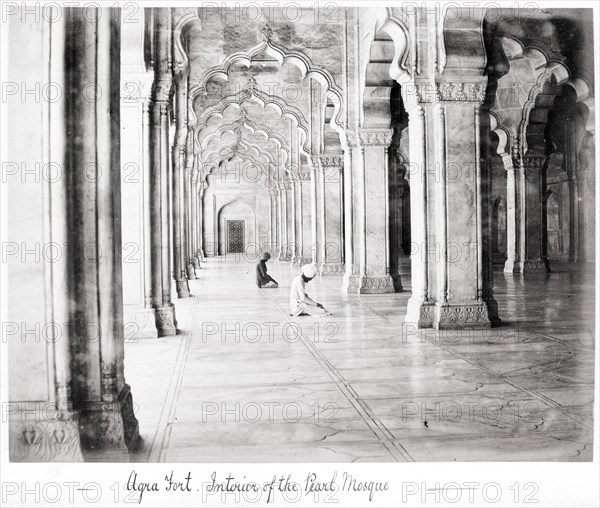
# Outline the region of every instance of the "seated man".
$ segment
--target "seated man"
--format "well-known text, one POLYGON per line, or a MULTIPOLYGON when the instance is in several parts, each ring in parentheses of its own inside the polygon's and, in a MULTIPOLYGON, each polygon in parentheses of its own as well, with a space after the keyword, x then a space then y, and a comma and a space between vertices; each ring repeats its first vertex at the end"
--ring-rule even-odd
POLYGON ((265 252, 256 266, 256 278, 257 284, 259 288, 277 288, 278 284, 273 278, 268 275, 266 265, 267 261, 272 257, 268 252, 265 252))
POLYGON ((305 284, 313 279, 316 275, 317 271, 314 264, 306 264, 301 267, 302 274, 295 277, 291 285, 290 298, 290 315, 295 316, 308 315, 327 316, 332 315, 321 304, 314 301, 308 296, 305 290, 305 284))

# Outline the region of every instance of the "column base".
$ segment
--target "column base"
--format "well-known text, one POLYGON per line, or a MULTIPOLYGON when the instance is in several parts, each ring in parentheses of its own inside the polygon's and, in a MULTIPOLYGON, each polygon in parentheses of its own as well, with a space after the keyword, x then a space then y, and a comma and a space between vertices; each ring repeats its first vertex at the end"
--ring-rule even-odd
POLYGON ((158 332, 156 326, 154 309, 150 308, 142 308, 135 306, 123 305, 124 315, 124 340, 128 341, 140 339, 154 339, 158 338, 158 332))
POLYGON ((186 298, 190 297, 190 293, 189 289, 188 280, 186 279, 180 279, 182 280, 177 280, 175 281, 176 285, 176 291, 179 299, 180 298, 186 298))
POLYGON ((9 414, 9 451, 10 461, 19 462, 83 462, 81 449, 78 412, 55 409, 54 404, 49 402, 9 402, 6 409, 9 414), (16 408, 14 414, 12 408, 16 408))
POLYGON ((358 292, 359 285, 359 281, 360 277, 356 275, 350 274, 346 272, 343 276, 342 287, 342 291, 349 294, 358 292))
POLYGON ((175 316, 175 309, 172 303, 168 306, 160 307, 155 310, 155 322, 159 337, 170 336, 175 336, 177 332, 177 324, 175 316))
POLYGON ((521 263, 512 259, 507 259, 505 262, 503 271, 506 273, 520 273, 521 271, 521 263))
POLYGON ((345 274, 345 265, 342 263, 334 263, 324 262, 319 267, 319 271, 320 275, 334 274, 336 275, 345 274))
POLYGON ((192 264, 195 270, 201 269, 201 261, 197 254, 196 257, 195 255, 192 259, 192 264))
POLYGON ((405 324, 413 324, 418 328, 433 328, 434 312, 434 304, 426 301, 416 299, 412 297, 408 299, 407 307, 407 311, 405 319, 405 324))
POLYGON ((134 413, 132 396, 129 385, 125 384, 117 400, 113 402, 103 401, 86 403, 81 413, 80 436, 82 447, 90 450, 103 449, 112 449, 133 450, 137 446, 139 438, 139 425, 134 413))
POLYGON ((358 291, 359 294, 376 294, 393 293, 395 292, 392 278, 389 274, 384 276, 360 276, 358 291))
POLYGON ((455 304, 436 304, 433 324, 433 328, 437 330, 442 329, 484 329, 491 328, 492 323, 489 317, 487 304, 483 302, 473 302, 475 303, 455 304))
POLYGON ((190 280, 196 280, 195 267, 191 261, 190 264, 187 265, 186 269, 187 279, 190 280))
POLYGON ((550 273, 551 272, 549 264, 547 260, 539 259, 537 260, 526 260, 524 261, 521 269, 521 273, 535 273, 546 272, 550 273))

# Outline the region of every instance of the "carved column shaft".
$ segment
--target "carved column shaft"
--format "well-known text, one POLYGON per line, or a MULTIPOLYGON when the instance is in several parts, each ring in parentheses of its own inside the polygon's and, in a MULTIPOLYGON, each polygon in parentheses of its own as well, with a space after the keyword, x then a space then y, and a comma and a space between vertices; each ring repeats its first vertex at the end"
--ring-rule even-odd
POLYGON ((290 230, 290 263, 295 263, 297 256, 297 205, 296 201, 297 193, 296 191, 297 183, 294 179, 291 183, 290 197, 291 205, 290 230))
POLYGON ((313 166, 310 171, 310 185, 311 207, 311 257, 313 263, 317 264, 318 260, 318 254, 317 250, 318 238, 317 226, 318 222, 318 206, 317 202, 318 196, 318 169, 313 166))
POLYGON ((512 273, 520 271, 520 260, 517 240, 518 236, 517 193, 517 181, 515 176, 516 172, 512 158, 509 154, 503 154, 502 159, 506 171, 507 179, 507 259, 504 266, 504 272, 512 273))
POLYGON ((70 177, 70 218, 71 302, 70 332, 74 371, 79 374, 71 380, 76 408, 81 410, 80 430, 82 446, 89 448, 123 448, 135 445, 138 438, 138 427, 133 412, 130 390, 124 381, 123 307, 122 296, 120 196, 120 76, 119 61, 110 56, 120 52, 120 19, 118 11, 109 9, 93 10, 96 15, 93 21, 80 9, 73 9, 68 22, 70 35, 67 39, 67 55, 70 71, 68 89, 77 91, 68 100, 69 131, 79 133, 68 140, 68 173, 70 177), (101 92, 92 102, 81 91, 90 83, 95 83, 101 92))
POLYGON ((522 207, 524 214, 522 229, 522 251, 523 252, 521 272, 540 271, 546 271, 546 263, 543 257, 543 242, 544 238, 543 223, 543 200, 542 175, 545 159, 544 155, 536 156, 525 155, 522 159, 522 178, 523 184, 522 207))
POLYGON ((169 9, 157 7, 154 11, 155 28, 154 33, 155 40, 154 49, 154 78, 150 109, 151 124, 150 129, 150 179, 152 211, 151 221, 152 247, 152 303, 155 310, 156 325, 160 336, 176 335, 176 323, 174 306, 171 302, 170 221, 169 193, 170 181, 169 154, 169 98, 172 85, 170 50, 171 35, 170 30, 171 19, 169 9))
POLYGON ((354 223, 353 188, 354 176, 352 173, 355 167, 354 160, 354 152, 359 149, 353 146, 348 143, 344 150, 344 166, 345 170, 343 174, 344 210, 344 253, 345 271, 342 286, 342 290, 349 293, 357 291, 358 285, 357 275, 355 270, 354 241, 354 223))
POLYGON ((186 270, 187 263, 185 251, 185 213, 184 192, 185 152, 187 140, 187 76, 183 73, 176 76, 175 85, 175 103, 176 107, 175 116, 176 125, 175 134, 175 141, 172 153, 172 211, 173 272, 175 280, 178 298, 185 298, 190 296, 186 270))

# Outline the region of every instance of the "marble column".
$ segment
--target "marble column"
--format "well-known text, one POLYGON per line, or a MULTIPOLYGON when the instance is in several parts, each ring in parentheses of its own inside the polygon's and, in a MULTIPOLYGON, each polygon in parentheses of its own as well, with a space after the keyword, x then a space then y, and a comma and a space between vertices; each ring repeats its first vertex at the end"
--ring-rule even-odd
POLYGON ((144 46, 144 23, 122 23, 121 38, 124 49, 121 55, 121 168, 122 175, 121 204, 123 254, 122 258, 123 280, 123 299, 126 340, 142 338, 158 338, 151 298, 151 228, 150 221, 151 209, 149 177, 149 124, 149 99, 152 82, 152 73, 147 71, 143 58, 144 46))
POLYGON ((504 266, 504 272, 513 273, 521 271, 520 252, 518 247, 519 231, 518 209, 517 196, 517 182, 515 164, 511 155, 505 153, 501 155, 504 166, 507 176, 507 198, 506 203, 507 225, 507 259, 504 266))
POLYGON ((395 291, 400 292, 403 290, 401 277, 399 269, 399 260, 402 252, 404 225, 409 221, 404 215, 403 211, 405 207, 403 201, 408 183, 403 177, 404 166, 401 164, 397 146, 389 149, 394 152, 390 156, 389 192, 390 214, 389 218, 390 230, 390 274, 393 280, 395 291))
POLYGON ((204 234, 204 226, 205 222, 204 217, 204 192, 207 184, 199 177, 196 186, 196 191, 195 198, 197 201, 197 235, 198 239, 197 248, 197 256, 200 260, 205 261, 204 234))
POLYGON ((291 264, 295 263, 297 259, 298 246, 297 231, 297 182, 296 177, 292 174, 290 184, 289 197, 290 211, 291 211, 289 223, 290 233, 290 239, 289 260, 291 264))
POLYGON ((388 150, 392 137, 392 131, 388 129, 360 129, 354 136, 353 144, 359 146, 358 157, 352 159, 356 167, 357 205, 355 209, 355 230, 358 234, 357 248, 359 267, 357 292, 362 294, 385 293, 394 292, 393 281, 389 273, 389 240, 388 183, 388 150))
POLYGON ((294 224, 292 215, 293 211, 292 204, 292 182, 288 179, 284 180, 283 203, 284 219, 285 239, 286 243, 285 248, 285 255, 284 259, 286 262, 290 262, 294 247, 293 238, 293 226, 294 224))
POLYGON ((359 146, 355 144, 356 140, 356 136, 351 133, 344 137, 345 144, 344 151, 343 191, 344 199, 344 254, 345 270, 342 285, 342 291, 346 293, 353 293, 357 292, 359 279, 358 274, 358 266, 356 266, 355 245, 355 232, 354 214, 356 199, 356 192, 354 188, 354 184, 357 180, 357 176, 358 164, 354 163, 355 158, 362 157, 361 151, 359 146))
POLYGON ((318 189, 318 162, 315 160, 310 168, 310 202, 311 216, 310 220, 311 240, 311 244, 310 248, 311 254, 311 262, 316 265, 318 262, 318 189))
POLYGON ((480 107, 484 99, 486 82, 474 79, 470 83, 445 81, 433 84, 424 82, 412 89, 403 90, 403 98, 409 114, 410 170, 412 256, 412 294, 408 304, 406 321, 423 328, 486 328, 499 322, 492 287, 490 272, 489 235, 486 230, 489 226, 489 177, 482 168, 480 151, 481 137, 480 107))
POLYGON ((428 210, 428 195, 427 188, 428 184, 427 159, 426 128, 426 105, 410 99, 415 91, 402 89, 409 118, 409 150, 411 157, 409 165, 409 181, 411 197, 410 207, 411 225, 411 280, 412 292, 407 304, 406 323, 413 323, 420 328, 428 328, 433 327, 434 310, 434 298, 429 292, 430 279, 429 272, 429 260, 428 255, 430 242, 428 232, 428 225, 430 214, 428 210))
POLYGON ((188 77, 187 72, 183 71, 175 75, 175 120, 176 124, 172 157, 172 228, 173 260, 173 274, 175 281, 178 298, 185 298, 190 296, 189 287, 186 270, 187 264, 185 248, 185 217, 184 190, 185 168, 185 155, 187 144, 187 87, 188 77))
POLYGON ((169 101, 172 84, 170 53, 170 14, 168 8, 158 8, 154 10, 155 30, 154 80, 150 104, 150 188, 152 207, 151 221, 152 302, 155 312, 156 325, 159 336, 176 336, 177 325, 174 306, 171 301, 170 239, 169 174, 169 101))
POLYGON ((320 215, 321 251, 319 270, 321 274, 329 273, 344 274, 344 265, 342 260, 343 250, 343 181, 342 177, 343 171, 343 152, 334 153, 325 153, 320 156, 320 192, 323 205, 320 215))
POLYGON ((285 261, 287 256, 287 209, 285 183, 281 182, 277 182, 278 194, 278 199, 279 239, 279 247, 278 260, 285 261))
POLYGON ((196 275, 195 270, 201 266, 196 256, 195 218, 195 207, 196 201, 193 197, 193 164, 194 160, 193 151, 193 132, 188 128, 187 141, 184 160, 185 160, 184 183, 184 194, 183 198, 185 215, 184 216, 185 246, 186 260, 187 264, 186 269, 188 280, 192 280, 196 279, 196 275))
POLYGON ((294 186, 296 217, 296 246, 294 263, 300 265, 302 264, 302 260, 304 248, 304 237, 303 233, 304 225, 302 193, 302 176, 300 170, 295 177, 294 186))
POLYGON ((521 205, 524 218, 521 230, 521 241, 524 252, 521 269, 522 273, 546 271, 549 266, 543 255, 543 240, 544 236, 542 215, 543 209, 542 171, 546 159, 545 155, 524 155, 522 159, 521 175, 523 192, 521 205))
POLYGON ((69 21, 68 49, 65 53, 68 62, 69 76, 66 89, 76 91, 69 98, 67 132, 76 132, 78 136, 68 136, 66 165, 69 176, 70 282, 70 336, 73 373, 71 385, 75 407, 80 408, 80 436, 82 447, 90 449, 106 448, 125 449, 136 445, 138 438, 138 423, 133 412, 133 402, 129 386, 124 381, 124 354, 121 252, 120 209, 120 108, 119 93, 120 77, 119 60, 111 57, 120 52, 120 11, 112 9, 73 9, 69 21), (91 101, 81 90, 90 83, 97 83, 95 100, 91 101), (95 13, 95 20, 90 20, 90 10, 95 13))
POLYGON ((311 263, 313 254, 312 247, 313 243, 312 216, 312 183, 311 170, 307 165, 303 165, 299 174, 301 224, 300 234, 302 238, 299 265, 311 263))
POLYGON ((579 223, 581 230, 579 237, 579 252, 578 259, 582 262, 592 262, 595 258, 595 226, 596 220, 595 197, 596 181, 595 158, 595 136, 590 133, 586 133, 581 144, 581 147, 577 157, 577 165, 580 182, 580 189, 579 193, 581 200, 578 207, 581 215, 579 223))

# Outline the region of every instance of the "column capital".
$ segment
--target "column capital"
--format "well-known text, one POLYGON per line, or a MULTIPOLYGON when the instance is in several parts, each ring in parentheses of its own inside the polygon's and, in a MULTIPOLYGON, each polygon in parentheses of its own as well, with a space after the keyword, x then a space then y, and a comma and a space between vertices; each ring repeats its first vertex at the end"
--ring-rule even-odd
POLYGON ((303 170, 298 172, 298 179, 301 181, 310 181, 311 177, 311 173, 310 170, 303 170))
POLYGON ((487 78, 465 81, 457 78, 444 81, 421 80, 409 82, 401 86, 401 92, 404 103, 407 110, 417 107, 423 104, 463 102, 471 102, 477 104, 481 104, 485 99, 487 84, 487 78))
POLYGON ((387 147, 391 144, 393 133, 393 129, 360 129, 355 132, 348 132, 347 134, 350 145, 355 147, 372 146, 383 146, 387 147))
POLYGON ((343 153, 329 153, 321 154, 319 158, 320 158, 320 164, 322 168, 329 167, 336 167, 342 169, 344 162, 343 153))
POLYGON ((163 76, 155 80, 152 86, 151 95, 152 100, 157 103, 164 102, 169 102, 173 81, 172 77, 169 75, 167 76, 163 76))
POLYGON ((524 155, 522 159, 524 169, 528 169, 537 170, 541 169, 543 165, 546 158, 545 155, 524 155))

